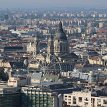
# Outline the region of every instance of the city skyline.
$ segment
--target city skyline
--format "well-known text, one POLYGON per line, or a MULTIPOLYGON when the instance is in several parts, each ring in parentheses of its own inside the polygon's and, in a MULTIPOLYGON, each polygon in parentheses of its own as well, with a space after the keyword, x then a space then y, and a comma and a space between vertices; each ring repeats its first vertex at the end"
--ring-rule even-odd
POLYGON ((104 0, 40 0, 0 0, 0 107, 107 107, 107 7, 106 9, 107 2, 104 0))
POLYGON ((56 8, 54 7, 61 8, 65 7, 78 8, 106 8, 107 3, 106 0, 66 0, 68 1, 62 0, 53 0, 55 1, 49 0, 16 0, 18 1, 14 0, 7 0, 9 1, 5 0, 0 0, 0 8, 56 8))

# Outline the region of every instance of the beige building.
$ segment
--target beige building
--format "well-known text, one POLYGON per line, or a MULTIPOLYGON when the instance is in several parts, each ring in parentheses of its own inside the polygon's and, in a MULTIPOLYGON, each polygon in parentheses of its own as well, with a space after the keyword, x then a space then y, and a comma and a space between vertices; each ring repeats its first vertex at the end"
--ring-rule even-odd
POLYGON ((63 100, 68 104, 66 105, 68 105, 72 107, 78 107, 76 106, 81 107, 107 107, 107 96, 100 96, 96 97, 91 95, 91 92, 85 92, 79 91, 81 92, 75 92, 67 94, 64 94, 63 100))
POLYGON ((11 68, 11 66, 9 62, 2 59, 0 61, 0 67, 9 68, 11 68))
POLYGON ((95 56, 88 58, 89 63, 92 64, 103 65, 103 61, 100 57, 96 56, 95 56))
POLYGON ((6 85, 13 87, 18 87, 28 85, 31 83, 31 78, 28 76, 29 77, 25 76, 27 77, 21 76, 20 77, 18 76, 16 77, 9 77, 8 82, 8 84, 6 85))
POLYGON ((38 53, 38 38, 37 37, 33 38, 33 40, 29 43, 27 45, 27 51, 28 53, 32 53, 36 54, 38 53), (34 53, 34 52, 35 52, 36 53, 34 53))

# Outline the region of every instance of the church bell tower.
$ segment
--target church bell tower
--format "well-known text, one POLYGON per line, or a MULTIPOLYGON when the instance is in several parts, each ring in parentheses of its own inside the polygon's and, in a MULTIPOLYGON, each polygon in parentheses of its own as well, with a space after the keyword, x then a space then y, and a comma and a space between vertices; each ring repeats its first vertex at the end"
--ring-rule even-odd
POLYGON ((47 59, 46 57, 47 62, 50 62, 51 60, 51 58, 54 53, 54 48, 53 41, 54 43, 53 38, 53 36, 52 33, 48 40, 47 47, 47 59))
POLYGON ((63 55, 69 53, 69 47, 67 38, 65 32, 63 30, 62 26, 62 22, 60 22, 59 25, 56 35, 54 39, 54 54, 57 56, 63 55))

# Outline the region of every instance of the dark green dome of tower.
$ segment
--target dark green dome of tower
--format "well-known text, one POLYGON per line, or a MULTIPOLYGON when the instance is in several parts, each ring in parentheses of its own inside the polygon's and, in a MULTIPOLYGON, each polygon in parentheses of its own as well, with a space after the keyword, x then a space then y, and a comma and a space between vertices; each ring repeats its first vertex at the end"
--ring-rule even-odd
POLYGON ((62 26, 62 22, 60 21, 58 30, 57 31, 55 39, 62 40, 67 40, 67 38, 65 32, 63 30, 62 26))

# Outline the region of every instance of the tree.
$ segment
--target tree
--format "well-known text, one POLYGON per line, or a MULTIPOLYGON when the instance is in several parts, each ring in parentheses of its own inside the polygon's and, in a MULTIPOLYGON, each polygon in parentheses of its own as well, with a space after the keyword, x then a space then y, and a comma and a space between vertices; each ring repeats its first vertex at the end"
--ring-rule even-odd
POLYGON ((6 73, 4 72, 4 68, 0 68, 0 80, 5 81, 9 80, 8 79, 8 73, 6 73))

